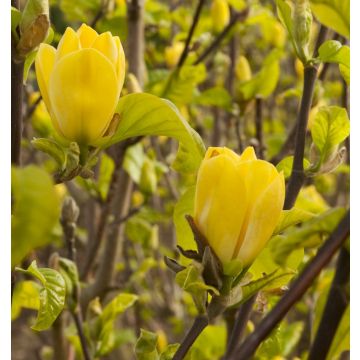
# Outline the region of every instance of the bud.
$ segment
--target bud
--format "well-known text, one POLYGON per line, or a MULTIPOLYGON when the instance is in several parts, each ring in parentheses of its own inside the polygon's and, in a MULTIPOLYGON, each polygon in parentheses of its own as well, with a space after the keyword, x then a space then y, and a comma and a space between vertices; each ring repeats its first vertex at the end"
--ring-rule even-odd
POLYGON ((275 46, 276 47, 281 48, 285 45, 286 37, 286 32, 284 28, 280 23, 276 21, 274 24, 270 40, 271 44, 275 46))
POLYGON ((312 13, 310 7, 309 0, 296 0, 295 5, 293 22, 294 26, 294 36, 295 42, 299 48, 301 54, 305 58, 300 60, 304 61, 308 55, 308 44, 310 39, 310 35, 312 26, 312 13))
POLYGON ((213 0, 211 7, 211 15, 213 26, 215 32, 220 32, 228 25, 230 18, 230 13, 229 6, 226 0, 213 0))
POLYGON ((67 28, 59 43, 57 49, 47 44, 41 44, 35 62, 36 76, 43 99, 49 112, 54 126, 58 133, 65 138, 83 145, 95 145, 103 137, 109 127, 114 115, 124 80, 125 72, 125 55, 119 37, 113 35, 109 32, 99 34, 89 26, 84 24, 75 32, 72 28, 67 28))
POLYGON ((21 36, 17 46, 17 50, 20 57, 25 58, 28 53, 32 51, 42 43, 46 39, 50 25, 49 14, 49 7, 48 0, 28 0, 22 14, 20 25, 20 32, 21 36))
POLYGON ((62 208, 61 218, 63 222, 70 223, 76 223, 79 216, 79 209, 75 201, 72 197, 66 197, 64 200, 62 208))
POLYGON ((174 68, 177 64, 183 51, 184 47, 184 43, 182 42, 175 42, 172 46, 168 47, 165 48, 165 61, 169 69, 170 68, 174 68))
POLYGON ((240 55, 236 61, 235 72, 237 79, 241 82, 249 81, 251 79, 252 75, 251 69, 248 61, 246 58, 246 57, 240 55))
POLYGON ((210 147, 207 151, 199 169, 196 187, 194 216, 195 224, 223 265, 225 275, 234 275, 225 269, 236 269, 230 265, 238 262, 243 268, 249 266, 264 247, 271 236, 280 218, 285 196, 285 186, 283 172, 279 173, 271 163, 257 159, 253 147, 247 147, 240 157, 228 148, 210 147))

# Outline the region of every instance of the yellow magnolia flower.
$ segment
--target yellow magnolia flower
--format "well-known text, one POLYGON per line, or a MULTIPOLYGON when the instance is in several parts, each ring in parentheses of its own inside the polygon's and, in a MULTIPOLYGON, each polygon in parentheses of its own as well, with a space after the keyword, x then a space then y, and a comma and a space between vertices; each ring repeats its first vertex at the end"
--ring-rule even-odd
POLYGON ((181 42, 176 42, 171 46, 169 46, 165 48, 165 60, 168 67, 168 68, 172 68, 176 66, 178 62, 183 51, 185 43, 181 42))
POLYGON ((209 244, 224 266, 225 273, 231 261, 235 260, 244 267, 249 266, 266 244, 278 223, 283 206, 285 194, 285 185, 283 173, 279 173, 272 164, 263 160, 257 160, 253 147, 247 147, 241 156, 225 147, 210 147, 207 151, 199 169, 196 188, 195 201, 195 222, 199 230, 206 238, 209 244))
POLYGON ((249 81, 252 77, 252 74, 250 65, 246 57, 241 55, 237 58, 237 59, 235 67, 235 72, 237 79, 241 82, 249 81))
POLYGON ((35 62, 37 79, 42 96, 52 119, 53 125, 60 134, 69 140, 84 144, 92 144, 105 134, 112 119, 124 81, 125 71, 125 55, 119 37, 112 36, 110 32, 99 34, 89 26, 84 24, 75 32, 72 28, 67 28, 59 43, 57 49, 47 44, 41 44, 35 62))

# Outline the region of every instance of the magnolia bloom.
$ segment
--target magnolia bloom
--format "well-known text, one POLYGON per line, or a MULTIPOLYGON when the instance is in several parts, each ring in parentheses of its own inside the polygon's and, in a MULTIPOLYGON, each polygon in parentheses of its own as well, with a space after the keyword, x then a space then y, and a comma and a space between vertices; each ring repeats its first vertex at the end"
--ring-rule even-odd
POLYGON ((199 230, 206 238, 210 246, 225 267, 233 260, 237 260, 243 267, 249 266, 264 247, 271 236, 279 220, 284 203, 285 191, 285 185, 283 173, 279 173, 271 163, 257 159, 253 147, 247 147, 241 156, 225 147, 210 147, 207 151, 199 169, 196 188, 195 201, 195 222, 199 230))
POLYGON ((47 44, 41 44, 35 62, 37 79, 42 96, 52 119, 53 125, 60 134, 69 140, 84 144, 91 144, 104 135, 112 119, 124 81, 125 71, 125 55, 119 37, 112 36, 110 32, 99 34, 89 26, 83 24, 76 33, 72 28, 67 28, 58 45, 57 49, 47 44))

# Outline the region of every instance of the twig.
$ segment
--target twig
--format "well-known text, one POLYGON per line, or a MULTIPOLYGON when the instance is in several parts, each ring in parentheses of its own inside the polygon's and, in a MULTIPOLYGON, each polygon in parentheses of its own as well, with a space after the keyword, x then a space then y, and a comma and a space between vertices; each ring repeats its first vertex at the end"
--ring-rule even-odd
POLYGON ((195 62, 195 66, 196 65, 200 63, 221 44, 222 41, 229 32, 237 22, 246 19, 246 18, 248 14, 249 10, 247 7, 246 9, 240 12, 236 12, 233 16, 229 23, 224 29, 214 40, 209 46, 209 47, 205 49, 197 59, 195 62))
POLYGON ((194 16, 193 21, 190 28, 185 44, 184 48, 177 64, 176 69, 177 70, 179 71, 183 65, 188 55, 189 51, 190 43, 192 39, 192 37, 196 27, 199 20, 202 8, 205 3, 205 0, 199 0, 194 16))
POLYGON ((100 7, 93 20, 91 21, 90 26, 94 29, 98 21, 102 19, 102 17, 106 15, 106 8, 108 5, 109 1, 108 0, 104 3, 100 4, 100 7))
POLYGON ((17 62, 15 59, 16 57, 16 46, 12 38, 11 49, 11 163, 15 165, 20 165, 21 144, 22 128, 22 115, 23 89, 23 81, 24 61, 17 62))
POLYGON ((91 360, 91 358, 88 347, 85 335, 83 331, 83 322, 82 315, 80 309, 72 313, 73 318, 75 322, 81 345, 83 355, 85 360, 91 360))
POLYGON ((264 159, 264 154, 263 133, 263 123, 262 125, 263 119, 263 102, 262 98, 258 97, 256 97, 255 102, 255 121, 256 133, 256 137, 258 141, 258 154, 257 154, 260 159, 264 159))
POLYGON ((244 146, 242 137, 241 126, 241 122, 244 118, 244 114, 241 110, 240 113, 236 118, 235 121, 235 128, 237 139, 238 145, 238 149, 239 153, 242 153, 244 149, 244 146))
POLYGON ((62 360, 66 359, 66 340, 64 334, 64 319, 63 314, 62 312, 54 322, 52 326, 52 330, 54 351, 54 359, 57 360, 62 360))
POLYGON ((205 329, 209 322, 208 317, 205 315, 199 315, 195 320, 192 326, 181 343, 173 358, 173 360, 182 360, 186 355, 188 351, 194 342, 203 330, 205 329))
POLYGON ((232 354, 236 348, 236 346, 240 341, 248 321, 250 317, 253 306, 256 300, 257 294, 255 294, 246 302, 241 306, 237 312, 237 315, 235 321, 227 347, 226 353, 224 359, 225 360, 229 358, 232 354))
POLYGON ((337 264, 336 272, 330 289, 328 297, 318 329, 316 336, 311 348, 308 360, 322 360, 326 359, 329 350, 339 324, 348 304, 348 299, 346 295, 346 290, 345 288, 349 280, 350 270, 350 255, 347 250, 343 248, 340 252, 337 264))
POLYGON ((306 130, 307 128, 308 118, 311 107, 313 94, 317 73, 317 68, 313 66, 309 66, 304 68, 304 78, 303 91, 300 108, 297 119, 297 124, 294 159, 292 170, 287 188, 284 209, 286 210, 291 208, 294 204, 296 199, 305 179, 305 175, 303 163, 305 147, 306 130))
POLYGON ((301 298, 324 267, 328 264, 332 257, 345 241, 349 235, 350 229, 350 211, 348 211, 335 230, 318 252, 316 256, 312 259, 298 278, 294 281, 289 290, 273 309, 260 323, 252 334, 242 342, 241 346, 233 354, 230 360, 241 359, 249 359, 263 340, 268 336, 273 329, 282 319, 293 305, 301 298))
POLYGON ((116 147, 116 154, 114 160, 115 164, 107 195, 102 207, 102 209, 95 237, 93 242, 89 248, 81 273, 81 279, 85 279, 88 274, 97 254, 106 229, 107 221, 110 214, 111 206, 111 202, 113 201, 117 185, 119 178, 120 171, 127 149, 138 142, 143 138, 141 137, 134 137, 126 140, 120 144, 116 147))

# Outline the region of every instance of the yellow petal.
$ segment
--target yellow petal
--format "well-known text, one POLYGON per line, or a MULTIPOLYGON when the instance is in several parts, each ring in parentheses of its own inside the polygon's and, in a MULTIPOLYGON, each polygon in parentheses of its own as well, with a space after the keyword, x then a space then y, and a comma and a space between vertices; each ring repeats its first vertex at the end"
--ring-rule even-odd
POLYGON ((246 196, 244 183, 238 174, 236 163, 226 155, 218 155, 202 162, 199 170, 195 198, 195 221, 200 231, 207 239, 211 247, 223 263, 227 261, 231 260, 237 241, 245 212, 246 196))
MULTIPOLYGON (((239 177, 242 178, 245 184, 247 197, 247 203, 243 205, 246 207, 246 212, 236 247, 233 256, 235 259, 244 241, 248 226, 250 222, 250 218, 252 211, 252 209, 257 200, 278 175, 278 172, 272 164, 262 160, 254 160, 252 161, 245 161, 238 164, 239 177)), ((248 157, 249 158, 253 156, 254 152, 251 151, 252 148, 248 148, 247 152, 243 152, 244 158, 248 157)))
POLYGON ((245 266, 249 265, 262 250, 271 236, 279 220, 284 203, 285 193, 285 186, 283 173, 277 175, 276 177, 263 193, 259 197, 252 208, 252 211, 249 220, 245 237, 237 257, 242 263, 245 266))
POLYGON ((56 61, 58 61, 66 55, 70 53, 78 50, 81 48, 80 43, 78 36, 74 30, 72 28, 68 27, 65 32, 60 41, 57 48, 56 61))
POLYGON ((230 149, 226 147, 209 147, 206 152, 204 159, 209 159, 216 156, 221 155, 226 156, 233 160, 233 161, 238 162, 240 158, 235 152, 230 149))
POLYGON ((114 36, 113 38, 117 47, 118 55, 117 66, 116 68, 120 90, 122 89, 124 83, 125 75, 125 66, 126 68, 125 59, 125 54, 119 37, 118 36, 114 36))
POLYGON ((50 76, 54 66, 56 54, 55 48, 47 44, 42 43, 39 48, 38 52, 35 59, 35 67, 37 80, 40 91, 43 99, 48 111, 51 116, 52 122, 57 131, 61 133, 58 123, 53 113, 49 97, 48 89, 50 76))
POLYGON ((243 152, 240 157, 240 161, 247 161, 256 160, 257 158, 255 153, 254 148, 249 146, 243 152))
POLYGON ((69 140, 90 144, 101 136, 106 130, 112 118, 119 96, 119 92, 116 73, 112 64, 101 54, 96 50, 90 48, 81 50, 68 55, 59 61, 55 66, 50 78, 49 87, 49 96, 52 106, 54 112, 59 121, 60 126, 63 133, 69 140))
POLYGON ((77 34, 79 38, 80 42, 82 48, 87 48, 92 47, 93 44, 95 40, 98 36, 98 33, 93 29, 85 24, 82 24, 78 30, 77 29, 77 34))
POLYGON ((117 65, 118 53, 116 44, 110 32, 105 32, 98 36, 94 42, 92 48, 99 50, 102 54, 108 58, 111 63, 115 66, 117 65))

